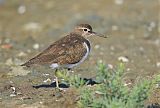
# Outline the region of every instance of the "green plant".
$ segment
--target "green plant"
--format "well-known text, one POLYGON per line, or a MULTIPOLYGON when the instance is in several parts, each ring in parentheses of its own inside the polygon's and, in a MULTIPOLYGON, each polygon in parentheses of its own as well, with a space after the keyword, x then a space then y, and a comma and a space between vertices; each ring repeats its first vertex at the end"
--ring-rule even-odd
POLYGON ((94 108, 143 108, 144 106, 144 102, 148 97, 153 84, 153 81, 142 80, 131 89, 126 86, 124 86, 124 82, 123 82, 122 78, 124 74, 124 64, 122 63, 119 64, 116 69, 110 69, 106 67, 103 63, 99 63, 98 65, 98 69, 96 81, 100 83, 100 84, 95 85, 94 89, 84 87, 86 88, 82 89, 79 102, 78 102, 80 107, 87 108, 89 107, 94 108))
POLYGON ((86 81, 81 78, 80 75, 73 75, 73 74, 66 71, 67 70, 62 70, 58 72, 57 71, 57 76, 62 79, 63 79, 62 82, 63 83, 67 85, 76 87, 77 88, 81 87, 86 84, 86 81))

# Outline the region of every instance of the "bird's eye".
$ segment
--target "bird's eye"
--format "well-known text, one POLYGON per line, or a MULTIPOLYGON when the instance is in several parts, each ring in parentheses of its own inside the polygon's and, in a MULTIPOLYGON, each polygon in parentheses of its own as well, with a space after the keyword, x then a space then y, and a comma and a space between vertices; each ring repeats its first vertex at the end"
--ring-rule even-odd
POLYGON ((84 31, 87 31, 87 29, 84 29, 84 31))

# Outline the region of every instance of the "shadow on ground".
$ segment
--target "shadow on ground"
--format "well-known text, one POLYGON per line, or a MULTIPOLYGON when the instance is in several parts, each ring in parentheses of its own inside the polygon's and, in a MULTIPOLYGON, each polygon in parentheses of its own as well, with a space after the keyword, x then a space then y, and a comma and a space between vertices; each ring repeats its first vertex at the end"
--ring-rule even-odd
MULTIPOLYGON (((54 82, 50 84, 42 84, 33 86, 33 88, 37 88, 35 89, 42 88, 56 88, 56 82, 54 82)), ((84 80, 86 85, 89 85, 100 84, 91 78, 80 78, 84 80)), ((59 86, 61 88, 69 88, 69 85, 62 83, 60 83, 59 86)))

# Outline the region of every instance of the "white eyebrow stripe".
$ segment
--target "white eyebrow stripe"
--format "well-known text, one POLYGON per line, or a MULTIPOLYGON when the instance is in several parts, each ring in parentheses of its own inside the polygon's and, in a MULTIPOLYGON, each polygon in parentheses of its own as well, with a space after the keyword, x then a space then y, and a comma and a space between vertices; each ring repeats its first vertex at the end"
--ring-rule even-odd
POLYGON ((83 27, 77 27, 77 29, 87 29, 87 31, 92 31, 90 29, 83 27))

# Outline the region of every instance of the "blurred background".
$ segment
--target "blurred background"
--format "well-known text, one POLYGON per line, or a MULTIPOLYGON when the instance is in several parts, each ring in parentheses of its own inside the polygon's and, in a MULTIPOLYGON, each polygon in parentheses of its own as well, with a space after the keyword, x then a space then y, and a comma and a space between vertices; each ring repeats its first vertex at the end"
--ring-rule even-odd
MULTIPOLYGON (((74 0, 8 0, 0 0, 0 80, 0 92, 0 99, 1 105, 5 105, 6 102, 10 104, 7 106, 17 105, 16 100, 11 98, 9 94, 11 92, 6 88, 12 84, 19 86, 23 83, 22 92, 26 90, 27 86, 29 92, 35 92, 29 87, 30 80, 37 83, 42 83, 46 78, 45 73, 51 80, 54 74, 52 70, 45 67, 39 67, 33 72, 17 66, 32 57, 36 54, 44 49, 49 45, 64 36, 69 32, 72 31, 75 25, 81 23, 87 23, 92 25, 94 31, 110 36, 107 39, 95 37, 90 39, 92 46, 92 50, 89 58, 81 65, 75 69, 75 73, 80 74, 84 77, 90 78, 96 76, 96 65, 97 61, 102 61, 111 67, 116 65, 120 61, 126 62, 126 75, 128 79, 135 80, 145 77, 151 77, 156 74, 160 73, 160 39, 159 32, 160 34, 159 19, 159 0, 82 0, 78 1, 74 0)), ((20 102, 20 105, 25 103, 26 104, 34 102, 39 102, 40 98, 35 98, 31 101, 20 102)), ((152 102, 160 102, 160 98, 153 96, 152 102)), ((43 94, 43 90, 40 92, 43 94)))

